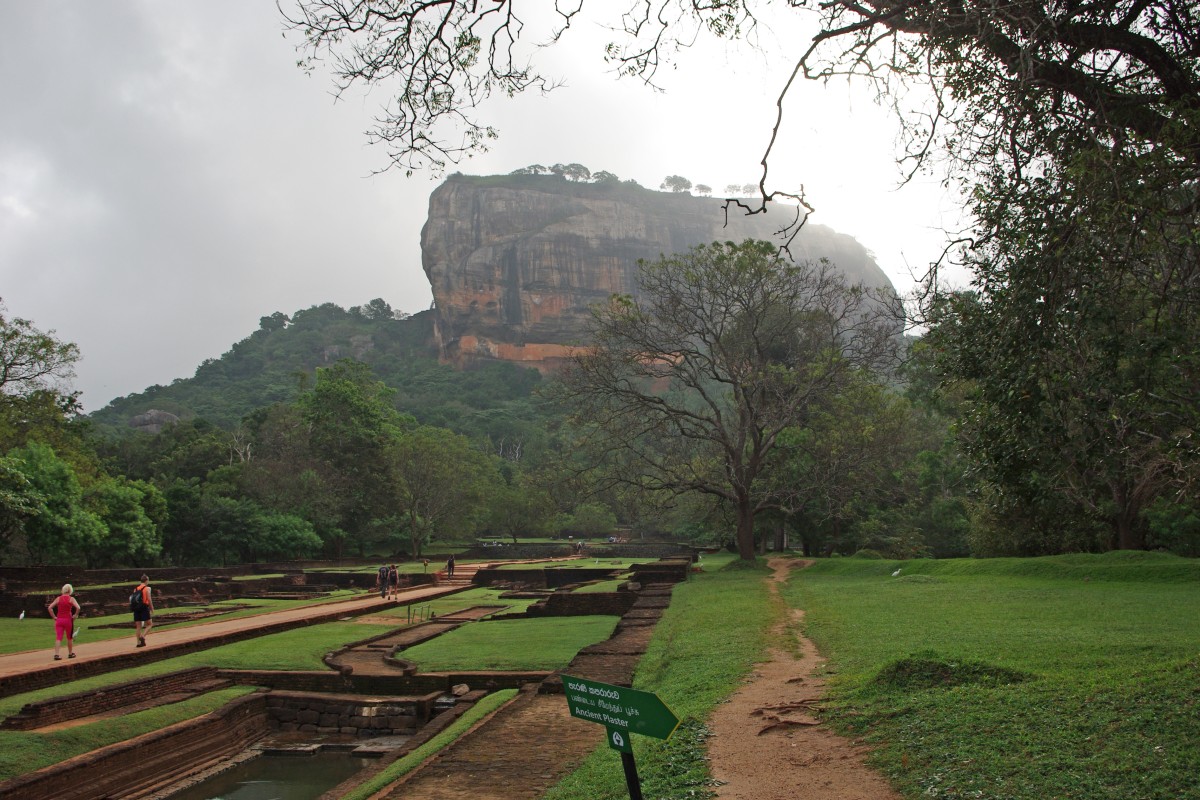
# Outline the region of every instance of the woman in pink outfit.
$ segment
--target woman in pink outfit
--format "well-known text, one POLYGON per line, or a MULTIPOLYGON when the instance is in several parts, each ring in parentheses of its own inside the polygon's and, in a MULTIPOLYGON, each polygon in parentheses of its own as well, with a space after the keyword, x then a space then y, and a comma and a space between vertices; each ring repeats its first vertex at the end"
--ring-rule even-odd
POLYGON ((54 660, 61 660, 60 647, 62 640, 66 637, 68 652, 68 658, 76 658, 73 647, 74 621, 81 609, 73 594, 73 587, 69 583, 63 585, 60 596, 50 603, 47 609, 51 617, 55 619, 55 625, 56 635, 54 660))

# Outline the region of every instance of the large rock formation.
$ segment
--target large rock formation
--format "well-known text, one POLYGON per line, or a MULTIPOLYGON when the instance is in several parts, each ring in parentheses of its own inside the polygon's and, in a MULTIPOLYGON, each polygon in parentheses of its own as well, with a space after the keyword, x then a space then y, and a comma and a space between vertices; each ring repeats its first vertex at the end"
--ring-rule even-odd
MULTIPOLYGON (((435 332, 443 359, 461 365, 480 358, 510 360, 545 369, 560 361, 574 345, 581 344, 590 306, 616 293, 636 293, 637 261, 682 252, 700 243, 753 238, 778 241, 778 231, 792 220, 793 212, 785 206, 752 218, 731 212, 727 226, 720 201, 683 194, 656 192, 631 184, 587 184, 570 182, 555 176, 507 176, 477 177, 454 175, 432 193, 428 220, 422 231, 422 263, 431 284, 436 310, 435 332)), ((797 259, 828 258, 854 282, 887 287, 892 286, 861 243, 823 226, 807 224, 790 250, 797 259)))

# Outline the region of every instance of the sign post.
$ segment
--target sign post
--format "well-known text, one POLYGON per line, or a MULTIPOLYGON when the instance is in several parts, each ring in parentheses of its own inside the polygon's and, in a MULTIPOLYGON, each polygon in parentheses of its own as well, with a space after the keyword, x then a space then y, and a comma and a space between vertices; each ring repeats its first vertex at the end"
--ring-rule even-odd
POLYGON ((620 752, 631 800, 642 800, 639 781, 633 756, 630 734, 634 733, 668 740, 679 724, 679 720, 654 693, 563 675, 562 679, 570 713, 574 717, 604 725, 609 746, 620 752))

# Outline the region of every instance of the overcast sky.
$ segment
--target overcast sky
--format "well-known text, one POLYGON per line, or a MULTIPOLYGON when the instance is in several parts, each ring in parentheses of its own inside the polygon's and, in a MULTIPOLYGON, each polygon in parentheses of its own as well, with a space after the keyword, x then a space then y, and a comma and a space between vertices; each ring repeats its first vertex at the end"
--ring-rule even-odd
MULTIPOLYGON (((335 103, 326 77, 304 75, 272 0, 47 0, 35 3, 0 0, 0 294, 11 316, 25 317, 82 349, 75 383, 87 411, 152 385, 190 376, 202 360, 219 356, 258 327, 259 317, 331 301, 346 308, 379 297, 409 313, 428 308, 432 299, 420 263, 419 236, 436 176, 370 173, 385 165, 382 149, 369 147, 363 134, 385 94, 366 92, 335 103)), ((761 32, 769 55, 738 44, 692 48, 661 76, 665 94, 605 73, 601 47, 611 37, 593 25, 581 25, 561 47, 540 53, 538 64, 567 83, 553 94, 492 101, 484 115, 502 134, 488 153, 451 168, 470 174, 501 174, 526 165, 576 162, 655 188, 671 173, 714 187, 757 182, 778 91, 803 39, 793 11, 774 30, 761 32)), ((902 293, 938 250, 956 212, 932 177, 897 190, 895 124, 868 97, 838 84, 802 84, 788 102, 786 125, 771 167, 771 189, 803 186, 820 222, 861 240, 902 293)))

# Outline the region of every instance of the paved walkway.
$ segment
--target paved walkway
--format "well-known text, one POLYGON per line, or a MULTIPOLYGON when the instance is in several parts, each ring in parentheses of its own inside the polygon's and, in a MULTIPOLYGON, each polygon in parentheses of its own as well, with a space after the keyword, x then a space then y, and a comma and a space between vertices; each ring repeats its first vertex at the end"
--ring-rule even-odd
MULTIPOLYGON (((67 659, 63 648, 63 660, 53 661, 53 647, 4 655, 0 655, 0 697, 25 690, 11 685, 9 679, 19 676, 34 676, 38 687, 53 685, 78 678, 133 666, 129 657, 136 655, 146 662, 220 645, 229 634, 270 628, 302 620, 356 616, 395 606, 416 603, 472 588, 471 579, 477 569, 513 563, 541 564, 578 559, 573 555, 538 559, 501 560, 458 564, 454 579, 440 578, 439 585, 404 588, 397 600, 383 600, 373 591, 352 600, 312 605, 236 619, 219 620, 186 626, 175 625, 152 629, 145 648, 136 648, 131 616, 128 636, 101 641, 88 641, 86 635, 76 642, 76 659, 67 659), (62 669, 62 676, 43 674, 62 669), (170 649, 178 650, 174 655, 161 652, 170 649)), ((53 631, 50 627, 46 640, 53 642, 53 631)))
MULTIPOLYGON (((352 600, 311 605, 235 619, 214 621, 187 626, 172 626, 152 629, 144 649, 136 649, 132 620, 128 636, 103 641, 89 642, 84 639, 76 643, 77 659, 65 659, 58 662, 53 661, 53 648, 0 655, 0 678, 74 665, 82 666, 94 662, 127 657, 130 653, 151 651, 173 645, 187 643, 192 646, 210 639, 215 647, 230 633, 268 628, 284 623, 323 617, 355 616, 400 605, 404 605, 462 591, 464 587, 460 585, 445 586, 423 586, 402 590, 398 600, 383 600, 374 592, 352 600)), ((52 641, 53 631, 49 630, 47 640, 52 641)))

